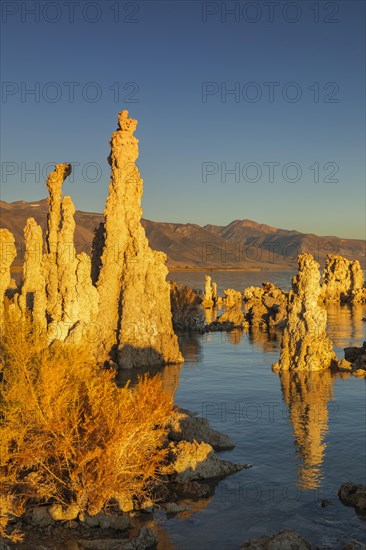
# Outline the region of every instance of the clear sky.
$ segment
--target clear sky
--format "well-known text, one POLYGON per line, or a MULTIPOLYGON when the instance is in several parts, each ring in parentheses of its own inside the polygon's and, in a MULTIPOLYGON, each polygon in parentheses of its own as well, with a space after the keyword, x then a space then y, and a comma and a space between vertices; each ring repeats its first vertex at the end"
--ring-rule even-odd
POLYGON ((37 200, 46 196, 44 181, 52 162, 75 163, 73 179, 64 185, 65 194, 70 194, 79 210, 103 211, 109 181, 108 156, 110 135, 116 128, 118 111, 126 108, 139 122, 136 134, 140 141, 139 167, 144 181, 144 218, 161 221, 226 224, 233 220, 248 218, 265 224, 323 235, 335 235, 351 238, 365 238, 365 3, 361 1, 260 1, 220 2, 154 1, 71 1, 2 1, 2 200, 37 200))

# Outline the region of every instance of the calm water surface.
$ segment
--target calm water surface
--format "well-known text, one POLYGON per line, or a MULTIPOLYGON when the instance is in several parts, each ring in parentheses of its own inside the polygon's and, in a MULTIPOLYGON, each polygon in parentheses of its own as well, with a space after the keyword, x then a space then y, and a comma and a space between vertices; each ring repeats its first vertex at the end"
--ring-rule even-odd
MULTIPOLYGON (((180 339, 185 362, 183 366, 167 366, 162 373, 164 384, 169 391, 175 391, 175 404, 197 411, 208 419, 213 427, 230 435, 236 445, 234 450, 220 453, 221 458, 254 465, 220 482, 212 498, 195 503, 193 510, 168 519, 160 510, 154 516, 153 525, 159 531, 160 549, 238 549, 243 540, 277 532, 285 527, 296 529, 316 547, 339 549, 352 538, 365 542, 366 522, 355 513, 354 509, 343 506, 336 495, 339 487, 344 481, 365 482, 366 467, 365 456, 366 437, 365 430, 366 380, 349 377, 335 377, 328 373, 311 373, 294 378, 288 374, 280 376, 272 372, 270 365, 279 358, 280 332, 237 331, 230 334, 186 335, 180 339), (322 499, 330 500, 329 507, 321 507, 322 499)), ((350 345, 361 345, 365 338, 366 323, 361 321, 366 314, 365 306, 350 307, 336 305, 328 308, 328 329, 339 357, 343 357, 343 347, 350 345)), ((247 286, 269 280, 284 288, 289 288, 293 272, 249 273, 220 272, 211 274, 220 291, 229 287, 241 290, 247 286)), ((170 279, 203 289, 204 272, 176 272, 170 274, 170 279)))

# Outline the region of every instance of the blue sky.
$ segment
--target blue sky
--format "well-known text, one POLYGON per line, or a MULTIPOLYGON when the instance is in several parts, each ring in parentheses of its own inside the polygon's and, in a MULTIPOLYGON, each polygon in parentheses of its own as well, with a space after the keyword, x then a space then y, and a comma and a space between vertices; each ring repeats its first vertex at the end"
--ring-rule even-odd
POLYGON ((109 180, 108 157, 110 136, 117 123, 117 113, 124 108, 140 121, 136 134, 140 141, 140 157, 138 163, 144 182, 144 218, 162 221, 226 224, 235 219, 247 218, 274 226, 325 235, 365 239, 365 5, 363 1, 229 2, 172 1, 98 2, 2 2, 2 200, 37 200, 46 196, 44 178, 52 162, 75 162, 73 179, 64 185, 64 192, 71 195, 78 210, 103 211, 109 180))

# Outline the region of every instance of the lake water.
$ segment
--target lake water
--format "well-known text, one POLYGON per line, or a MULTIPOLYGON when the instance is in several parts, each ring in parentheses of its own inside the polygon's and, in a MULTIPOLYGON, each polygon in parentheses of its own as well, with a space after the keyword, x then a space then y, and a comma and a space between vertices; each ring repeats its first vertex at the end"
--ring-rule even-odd
MULTIPOLYGON (((305 374, 296 378, 287 374, 280 376, 272 372, 271 364, 279 359, 280 332, 247 331, 181 336, 181 348, 186 361, 183 366, 168 366, 161 372, 167 390, 174 391, 176 404, 205 416, 214 428, 228 434, 236 444, 235 450, 220 453, 219 457, 236 462, 250 463, 254 466, 220 481, 212 498, 195 503, 192 510, 167 519, 162 511, 157 511, 150 523, 159 533, 159 548, 184 550, 201 549, 238 549, 243 541, 289 528, 297 530, 316 547, 320 548, 339 549, 352 538, 365 542, 366 522, 351 508, 343 506, 338 499, 337 490, 343 482, 365 483, 366 466, 365 451, 366 444, 365 423, 366 381, 345 375, 336 377, 327 372, 305 374), (322 508, 322 499, 330 500, 329 506, 322 508)), ((339 357, 343 357, 343 348, 349 345, 361 345, 366 338, 365 306, 349 307, 336 305, 328 308, 328 329, 339 357)), ((227 272, 210 273, 220 291, 229 287, 242 290, 249 285, 269 281, 288 289, 293 273, 276 271, 271 273, 227 272)), ((204 287, 204 272, 172 272, 168 278, 197 288, 204 287)))

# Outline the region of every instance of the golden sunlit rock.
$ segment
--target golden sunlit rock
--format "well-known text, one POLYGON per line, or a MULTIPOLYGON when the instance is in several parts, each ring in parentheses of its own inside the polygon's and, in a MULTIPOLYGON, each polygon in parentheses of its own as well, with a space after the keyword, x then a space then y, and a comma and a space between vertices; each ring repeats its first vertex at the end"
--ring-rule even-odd
POLYGON ((289 295, 287 322, 283 334, 279 364, 280 370, 309 370, 316 371, 328 368, 337 361, 332 344, 326 334, 327 315, 325 310, 318 305, 320 290, 320 280, 319 265, 310 254, 303 254, 298 257, 299 270, 292 283, 292 290, 289 295))

